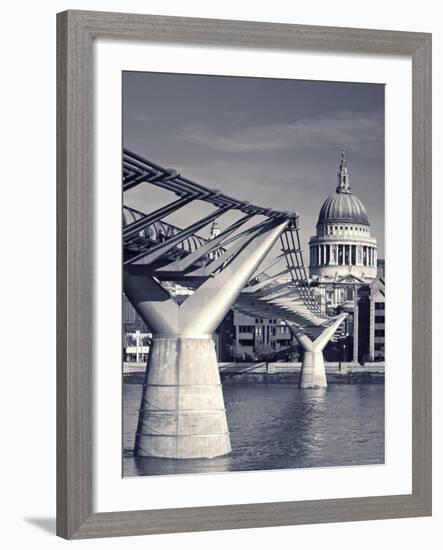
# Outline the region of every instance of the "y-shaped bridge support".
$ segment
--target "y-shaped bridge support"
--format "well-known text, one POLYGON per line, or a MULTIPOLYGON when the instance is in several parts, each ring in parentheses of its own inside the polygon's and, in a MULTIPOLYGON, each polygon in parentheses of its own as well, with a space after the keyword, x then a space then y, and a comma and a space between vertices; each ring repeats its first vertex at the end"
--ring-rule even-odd
POLYGON ((290 222, 282 219, 269 222, 247 239, 241 249, 236 249, 236 255, 227 259, 227 263, 222 270, 209 278, 179 306, 149 272, 149 266, 131 264, 125 268, 124 279, 125 294, 153 334, 153 339, 144 384, 135 444, 135 455, 174 458, 211 458, 229 453, 231 448, 216 354, 212 334, 273 245, 290 222))
POLYGON ((296 337, 299 343, 302 347, 304 351, 299 383, 300 388, 327 388, 327 381, 323 353, 324 348, 337 329, 345 318, 347 314, 342 314, 334 323, 329 326, 313 341, 302 331, 297 329, 294 325, 289 325, 291 331, 296 337))

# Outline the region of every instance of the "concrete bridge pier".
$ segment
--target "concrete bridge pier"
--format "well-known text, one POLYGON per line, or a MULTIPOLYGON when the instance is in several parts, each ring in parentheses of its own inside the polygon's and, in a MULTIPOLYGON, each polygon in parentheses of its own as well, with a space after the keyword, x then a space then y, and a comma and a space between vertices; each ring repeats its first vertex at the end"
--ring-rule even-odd
POLYGON ((214 343, 210 335, 198 337, 166 336, 155 336, 152 343, 143 390, 143 396, 139 414, 139 420, 135 443, 135 455, 140 456, 149 456, 175 458, 211 458, 229 453, 231 449, 223 396, 214 343))
POLYGON ((183 303, 178 304, 150 273, 149 266, 131 264, 124 268, 124 291, 129 300, 154 335, 148 359, 134 449, 135 455, 181 459, 211 458, 227 454, 231 451, 230 440, 214 342, 212 335, 240 293, 290 221, 277 220, 269 223, 256 234, 246 239, 243 246, 237 248, 235 256, 230 257, 225 267, 207 279, 183 303))
POLYGON ((323 351, 313 351, 305 350, 303 356, 302 363, 302 367, 300 375, 299 386, 301 388, 327 388, 327 383, 326 374, 323 355, 323 351))
POLYGON ((324 348, 337 329, 345 318, 347 314, 343 314, 333 323, 329 326, 313 341, 304 333, 292 325, 289 325, 291 331, 296 337, 304 351, 302 362, 302 366, 300 374, 299 387, 304 389, 311 388, 327 388, 327 381, 323 353, 324 348))

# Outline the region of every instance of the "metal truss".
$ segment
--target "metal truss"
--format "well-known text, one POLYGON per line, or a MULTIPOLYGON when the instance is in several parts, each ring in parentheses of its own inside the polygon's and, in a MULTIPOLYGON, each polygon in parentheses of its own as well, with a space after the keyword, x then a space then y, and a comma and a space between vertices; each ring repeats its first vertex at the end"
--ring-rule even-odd
POLYGON ((161 167, 126 149, 123 153, 123 191, 128 191, 139 185, 154 185, 175 194, 174 200, 150 213, 145 213, 125 205, 123 211, 123 238, 125 271, 149 277, 165 289, 176 284, 196 292, 200 287, 209 285, 208 280, 218 278, 222 281, 221 274, 228 269, 231 277, 235 277, 241 263, 241 258, 247 258, 254 246, 272 233, 280 244, 266 250, 266 266, 262 268, 264 256, 250 275, 235 299, 233 307, 249 315, 265 318, 280 318, 316 337, 320 331, 331 324, 335 318, 328 318, 322 311, 309 285, 299 237, 299 215, 294 212, 285 212, 259 206, 230 197, 217 190, 212 190, 182 176, 175 170, 161 167), (167 217, 195 201, 204 201, 212 207, 212 211, 185 227, 177 227, 165 221, 167 217), (206 230, 216 219, 223 228, 211 238, 203 237, 199 233, 206 230), (223 224, 224 217, 229 212, 237 212, 239 219, 223 224))

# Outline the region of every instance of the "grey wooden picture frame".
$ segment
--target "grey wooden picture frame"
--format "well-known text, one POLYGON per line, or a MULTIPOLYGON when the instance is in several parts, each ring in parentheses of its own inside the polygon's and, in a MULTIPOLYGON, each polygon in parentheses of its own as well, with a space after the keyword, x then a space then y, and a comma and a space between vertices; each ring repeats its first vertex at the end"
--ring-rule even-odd
POLYGON ((57 15, 57 535, 70 539, 274 526, 422 516, 431 515, 431 78, 431 34, 421 33, 252 22, 82 11, 67 11, 57 15), (219 506, 93 513, 93 434, 92 430, 93 388, 93 239, 93 44, 96 38, 152 41, 291 50, 291 49, 408 56, 412 59, 413 175, 413 252, 412 409, 412 493, 385 496, 219 506))

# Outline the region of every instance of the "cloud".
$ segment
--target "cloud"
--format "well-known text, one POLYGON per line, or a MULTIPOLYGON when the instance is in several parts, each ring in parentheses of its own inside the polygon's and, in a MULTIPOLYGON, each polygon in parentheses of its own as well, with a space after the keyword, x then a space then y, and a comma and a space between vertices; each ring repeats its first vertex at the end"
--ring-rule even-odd
POLYGON ((340 144, 349 145, 379 143, 383 138, 384 129, 382 113, 358 113, 350 111, 341 111, 328 116, 308 118, 293 122, 264 125, 256 125, 230 132, 216 133, 201 125, 190 125, 184 128, 179 137, 188 142, 204 146, 219 151, 231 153, 266 152, 316 146, 327 146, 340 144))

